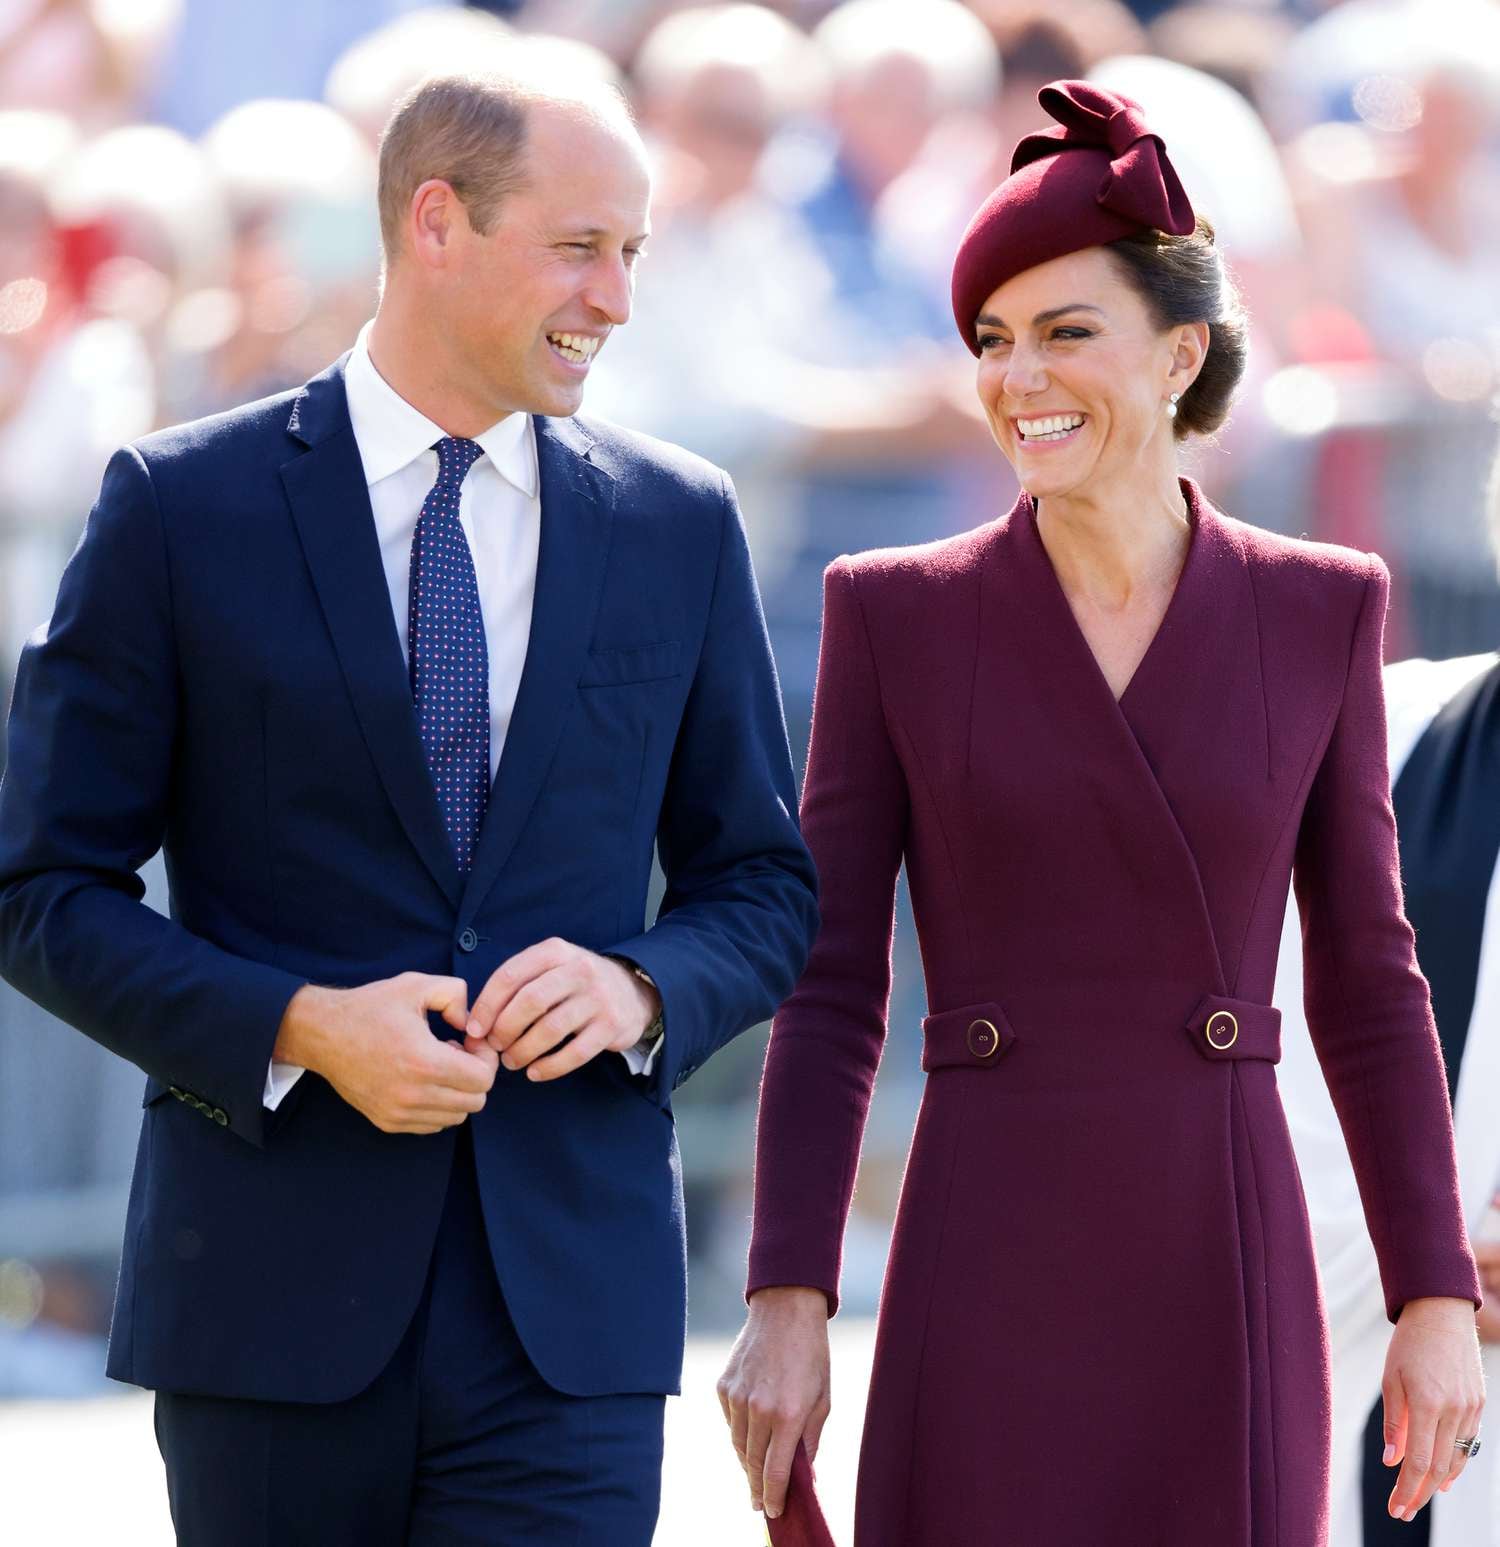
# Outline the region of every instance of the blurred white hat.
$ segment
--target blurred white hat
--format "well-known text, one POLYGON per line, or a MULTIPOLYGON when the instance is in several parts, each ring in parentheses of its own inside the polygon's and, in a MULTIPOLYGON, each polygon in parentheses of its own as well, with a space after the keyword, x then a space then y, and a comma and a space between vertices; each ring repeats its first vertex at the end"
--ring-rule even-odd
POLYGON ((1102 61, 1089 72, 1091 81, 1140 102, 1152 127, 1159 132, 1196 212, 1213 223, 1217 243, 1229 258, 1275 258, 1294 250, 1301 241, 1291 197, 1277 148, 1256 110, 1234 89, 1216 77, 1179 62, 1144 54, 1119 56, 1102 61))
POLYGON ((176 131, 162 126, 137 124, 113 129, 81 144, 59 164, 51 189, 52 210, 59 224, 76 225, 115 218, 147 238, 153 247, 150 258, 182 285, 207 282, 218 276, 227 252, 229 231, 225 205, 216 173, 202 149, 176 131))
POLYGON ((405 14, 354 43, 333 63, 324 90, 324 99, 354 124, 372 145, 376 144, 397 102, 412 88, 431 75, 506 71, 516 63, 517 34, 490 13, 462 7, 429 6, 405 14))

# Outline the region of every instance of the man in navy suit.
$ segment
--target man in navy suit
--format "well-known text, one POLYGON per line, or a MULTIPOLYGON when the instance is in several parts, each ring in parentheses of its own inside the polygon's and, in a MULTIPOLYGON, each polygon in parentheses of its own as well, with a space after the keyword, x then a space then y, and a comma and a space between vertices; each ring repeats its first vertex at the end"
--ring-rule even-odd
POLYGON ((680 1382, 685 1310, 682 1192, 671 1093, 727 1040, 770 1013, 800 972, 816 922, 815 876, 802 842, 777 684, 739 512, 726 476, 690 454, 614 427, 575 420, 592 356, 628 315, 650 192, 640 143, 619 100, 455 77, 422 86, 396 111, 382 144, 380 194, 386 269, 379 311, 350 354, 298 391, 148 437, 115 455, 46 627, 19 663, 0 811, 0 967, 11 982, 149 1075, 111 1342, 109 1373, 157 1390, 156 1420, 179 1542, 224 1547, 647 1546, 657 1513, 664 1399, 680 1382), (137 870, 161 845, 172 889, 170 919, 146 909, 137 870), (644 921, 654 839, 668 884, 654 925, 644 921))

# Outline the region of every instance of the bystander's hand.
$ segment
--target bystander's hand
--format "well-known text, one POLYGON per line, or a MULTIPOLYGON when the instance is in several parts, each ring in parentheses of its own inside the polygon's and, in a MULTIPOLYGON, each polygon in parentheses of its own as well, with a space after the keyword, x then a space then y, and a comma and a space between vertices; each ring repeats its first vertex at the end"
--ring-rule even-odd
POLYGON ((1486 1302, 1477 1315, 1476 1323, 1479 1336, 1481 1341, 1488 1344, 1500 1344, 1500 1298, 1487 1293, 1486 1302))
MULTIPOLYGON (((1487 1343, 1500 1343, 1500 1240, 1483 1240, 1476 1243, 1473 1249, 1478 1266, 1485 1302, 1478 1315, 1478 1329, 1481 1340, 1487 1343)), ((1500 1208, 1500 1197, 1497 1197, 1495 1207, 1500 1208)))

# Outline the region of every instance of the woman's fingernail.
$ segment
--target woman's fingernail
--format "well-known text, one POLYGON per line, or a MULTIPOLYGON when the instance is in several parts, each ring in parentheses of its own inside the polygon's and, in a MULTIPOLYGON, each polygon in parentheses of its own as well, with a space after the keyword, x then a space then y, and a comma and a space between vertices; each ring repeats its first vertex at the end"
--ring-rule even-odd
POLYGON ((1395 1446, 1388 1442, 1385 1446, 1383 1454, 1383 1464, 1389 1466, 1393 1464, 1395 1456, 1395 1446))
POLYGON ((780 1509, 773 1507, 768 1507, 765 1512, 768 1518, 773 1519, 778 1518, 780 1513, 780 1509))

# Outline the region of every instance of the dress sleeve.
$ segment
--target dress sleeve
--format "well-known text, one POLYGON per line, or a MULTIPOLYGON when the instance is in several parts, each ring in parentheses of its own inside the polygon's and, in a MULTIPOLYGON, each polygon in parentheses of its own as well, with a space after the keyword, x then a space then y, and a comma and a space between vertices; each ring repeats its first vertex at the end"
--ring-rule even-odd
POLYGON ((831 1316, 837 1309, 843 1238, 873 1085, 885 1040, 890 991, 895 887, 906 839, 909 804, 905 776, 889 736, 869 634, 849 561, 840 557, 825 571, 823 624, 808 760, 800 809, 802 829, 819 874, 821 925, 806 968, 774 1019, 761 1090, 756 1147, 754 1220, 747 1296, 772 1284, 818 1287, 827 1294, 831 1316))
POLYGON ((1381 662, 1390 574, 1372 554, 1354 637, 1341 707, 1301 821, 1293 876, 1302 925, 1305 1009, 1312 1040, 1344 1134, 1379 1264, 1388 1317, 1394 1322, 1407 1300, 1431 1295, 1480 1300, 1477 1272, 1464 1227, 1445 1074, 1426 982, 1416 963, 1413 933, 1404 913, 1389 778, 1381 662))

